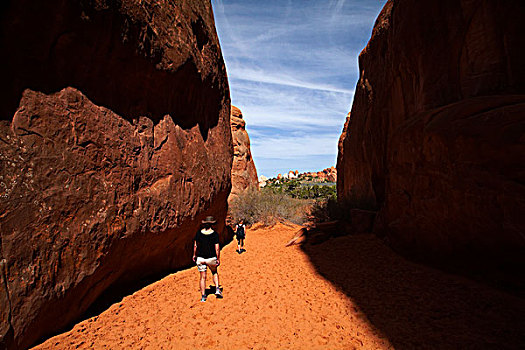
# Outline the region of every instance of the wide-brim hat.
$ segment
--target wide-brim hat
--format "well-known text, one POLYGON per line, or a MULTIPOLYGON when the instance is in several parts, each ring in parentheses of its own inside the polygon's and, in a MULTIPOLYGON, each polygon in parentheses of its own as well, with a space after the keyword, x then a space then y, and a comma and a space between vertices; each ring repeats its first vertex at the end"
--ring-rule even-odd
POLYGON ((205 224, 215 224, 216 222, 216 221, 213 216, 207 216, 203 221, 202 219, 202 223, 205 224))

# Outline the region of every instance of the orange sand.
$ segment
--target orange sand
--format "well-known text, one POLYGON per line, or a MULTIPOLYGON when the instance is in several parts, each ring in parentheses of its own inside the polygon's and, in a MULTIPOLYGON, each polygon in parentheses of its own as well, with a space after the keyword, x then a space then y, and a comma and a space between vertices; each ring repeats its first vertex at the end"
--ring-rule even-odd
MULTIPOLYGON (((219 271, 225 299, 217 299, 211 294, 206 302, 201 304, 198 283, 198 273, 196 267, 170 275, 126 297, 99 315, 79 323, 70 331, 54 337, 37 347, 43 349, 95 348, 118 349, 126 348, 155 349, 340 349, 363 348, 367 349, 388 348, 448 348, 468 344, 474 347, 485 344, 498 347, 495 343, 475 343, 488 336, 484 327, 471 328, 477 322, 469 320, 471 309, 456 310, 469 300, 451 301, 459 304, 440 308, 441 302, 425 300, 426 295, 437 289, 436 295, 441 295, 440 289, 456 294, 455 290, 468 290, 466 300, 482 294, 486 304, 498 309, 495 317, 496 329, 491 328, 491 319, 484 320, 491 310, 477 310, 490 331, 501 335, 502 339, 515 342, 522 335, 508 330, 507 317, 519 321, 523 311, 523 300, 458 277, 453 276, 408 262, 394 254, 373 236, 353 236, 336 238, 317 246, 285 246, 299 226, 278 225, 269 229, 252 229, 247 231, 246 252, 238 256, 235 242, 223 248, 219 271), (402 279, 405 274, 429 277, 422 287, 415 287, 411 280, 405 285, 390 281, 390 278, 402 279), (379 255, 369 267, 357 259, 370 259, 369 254, 379 255), (458 327, 448 328, 449 318, 458 324, 460 335, 451 333, 458 327), (396 292, 395 305, 387 297, 396 292), (385 282, 376 278, 376 272, 384 275, 385 282), (398 273, 387 271, 392 265, 398 273), (404 309, 413 307, 414 315, 404 309), (430 317, 420 315, 430 312, 430 317), (319 273, 332 280, 321 277, 319 273)), ((207 285, 213 284, 209 273, 207 285)))

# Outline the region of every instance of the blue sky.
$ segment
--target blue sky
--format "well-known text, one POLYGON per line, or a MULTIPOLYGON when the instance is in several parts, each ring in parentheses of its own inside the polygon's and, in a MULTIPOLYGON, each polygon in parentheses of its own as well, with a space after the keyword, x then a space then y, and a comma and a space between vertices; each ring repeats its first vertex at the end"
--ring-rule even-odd
POLYGON ((217 30, 228 73, 232 104, 240 108, 246 121, 251 143, 251 148, 258 174, 271 177, 289 170, 318 171, 336 164, 338 140, 347 114, 350 109, 358 73, 357 56, 369 40, 374 22, 386 0, 320 0, 316 1, 300 0, 259 1, 243 0, 212 0, 217 30))

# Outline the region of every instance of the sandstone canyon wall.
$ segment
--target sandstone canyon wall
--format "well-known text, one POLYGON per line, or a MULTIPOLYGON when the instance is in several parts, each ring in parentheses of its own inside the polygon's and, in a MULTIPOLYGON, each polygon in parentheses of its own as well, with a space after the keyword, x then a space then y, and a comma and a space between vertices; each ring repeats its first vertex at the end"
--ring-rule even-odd
POLYGON ((522 20, 525 13, 525 3, 521 1, 392 0, 387 3, 376 21, 370 41, 359 57, 360 74, 350 115, 341 139, 338 161, 338 197, 356 207, 378 210, 374 231, 384 233, 395 248, 418 258, 442 262, 457 261, 479 271, 488 266, 505 269, 524 262, 525 240, 525 171, 525 49, 522 20))
POLYGON ((229 200, 233 199, 240 193, 250 188, 258 188, 258 177, 254 162, 251 154, 249 137, 245 127, 245 122, 241 110, 233 105, 231 111, 231 126, 234 149, 234 157, 232 167, 231 182, 232 180, 232 188, 229 200))
POLYGON ((232 149, 228 82, 209 1, 162 0, 92 1, 74 0, 12 0, 1 3, 1 57, 0 130, 0 348, 25 348, 76 320, 106 289, 150 275, 189 265, 191 261, 193 235, 202 218, 211 214, 217 218, 222 241, 229 239, 223 231, 231 182, 232 149))

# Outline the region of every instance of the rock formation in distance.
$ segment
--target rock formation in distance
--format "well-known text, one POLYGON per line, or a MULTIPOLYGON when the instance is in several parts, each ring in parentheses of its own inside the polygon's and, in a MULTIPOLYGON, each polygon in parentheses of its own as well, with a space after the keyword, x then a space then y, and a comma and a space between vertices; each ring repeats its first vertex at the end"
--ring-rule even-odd
POLYGON ((2 2, 0 47, 3 53, 0 68, 3 81, 0 97, 0 277, 0 348, 26 348, 78 319, 103 292, 144 277, 190 265, 193 235, 203 217, 211 214, 217 218, 222 241, 229 239, 223 231, 231 182, 232 144, 229 118, 230 104, 227 76, 217 36, 210 2, 173 0, 85 1, 48 1, 15 0, 2 2))
POLYGON ((521 21, 525 12, 525 3, 519 0, 497 1, 389 0, 376 21, 370 41, 359 57, 360 75, 346 129, 341 138, 338 162, 338 198, 356 207, 378 210, 374 231, 384 233, 396 249, 419 258, 448 264, 457 261, 463 266, 476 271, 492 268, 508 271, 524 262, 525 240, 525 186, 525 137, 525 38, 521 21))
POLYGON ((245 122, 241 110, 233 105, 231 108, 231 126, 234 150, 234 154, 231 177, 232 184, 232 188, 229 200, 230 200, 242 192, 250 188, 258 189, 258 177, 254 162, 251 154, 249 137, 245 127, 245 122))
POLYGON ((323 171, 315 172, 308 172, 301 174, 297 176, 301 178, 305 176, 309 176, 318 181, 325 182, 336 182, 337 180, 337 170, 333 165, 332 167, 321 170, 323 171))

